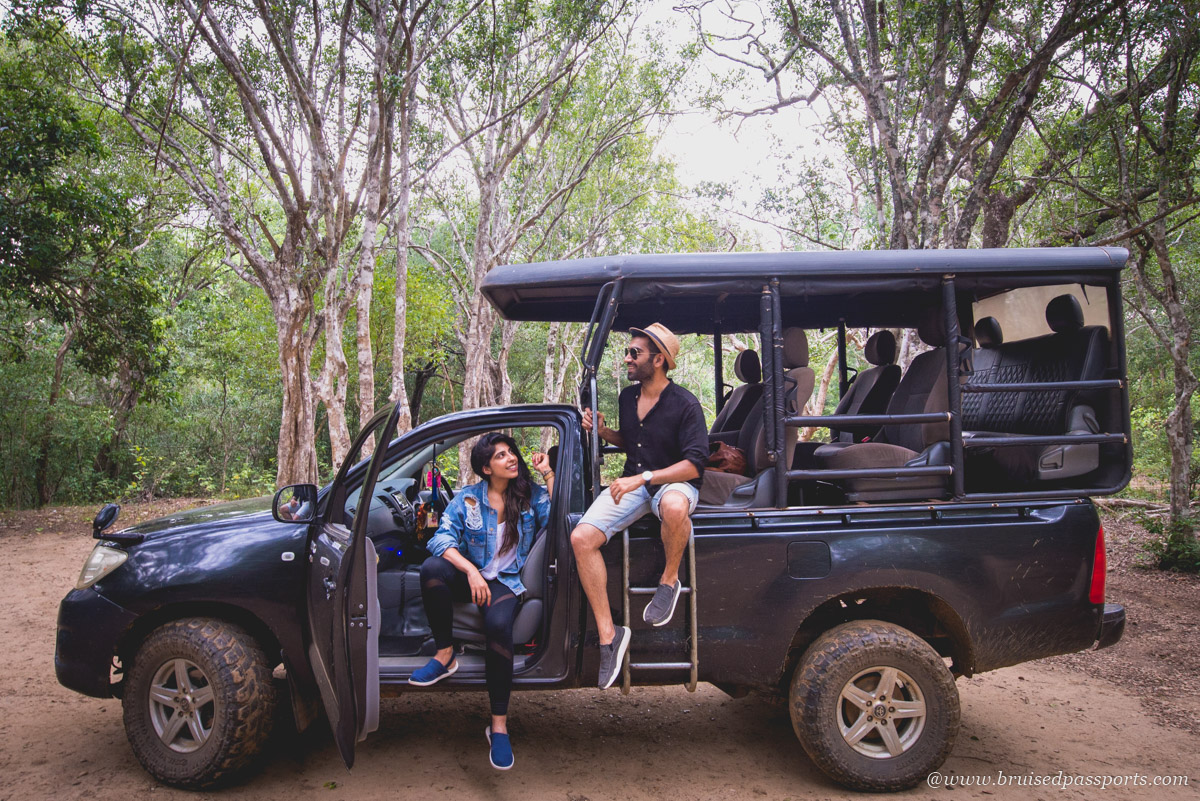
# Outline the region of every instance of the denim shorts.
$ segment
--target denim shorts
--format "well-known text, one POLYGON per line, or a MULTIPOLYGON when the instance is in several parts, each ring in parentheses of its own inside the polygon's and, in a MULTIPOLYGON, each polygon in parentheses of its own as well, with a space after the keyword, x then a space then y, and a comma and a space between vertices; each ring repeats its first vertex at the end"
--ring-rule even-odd
POLYGON ((622 496, 620 503, 614 503, 610 492, 606 487, 585 513, 580 522, 589 524, 603 532, 607 542, 618 531, 625 529, 635 521, 648 513, 652 513, 661 520, 660 501, 665 494, 671 491, 676 491, 685 495, 689 503, 689 514, 695 511, 699 497, 699 490, 691 483, 672 483, 663 486, 653 497, 645 486, 629 492, 622 496))

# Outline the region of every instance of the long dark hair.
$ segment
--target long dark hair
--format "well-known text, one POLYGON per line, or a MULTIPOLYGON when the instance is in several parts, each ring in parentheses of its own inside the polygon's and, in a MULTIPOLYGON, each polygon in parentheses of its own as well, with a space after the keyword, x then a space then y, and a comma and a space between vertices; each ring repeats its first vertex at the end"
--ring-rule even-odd
POLYGON ((471 449, 471 468, 481 479, 490 480, 489 476, 484 472, 484 468, 489 465, 498 444, 503 443, 516 455, 518 463, 517 476, 509 481, 504 493, 505 521, 505 533, 499 552, 503 553, 516 547, 520 532, 519 528, 520 514, 530 508, 533 486, 531 473, 522 456, 515 440, 511 436, 493 431, 480 437, 471 449))

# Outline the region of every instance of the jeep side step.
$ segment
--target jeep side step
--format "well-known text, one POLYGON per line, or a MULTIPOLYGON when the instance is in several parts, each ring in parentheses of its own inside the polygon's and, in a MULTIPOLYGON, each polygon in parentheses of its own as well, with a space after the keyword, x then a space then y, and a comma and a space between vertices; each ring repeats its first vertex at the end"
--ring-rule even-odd
MULTIPOLYGON (((633 662, 628 650, 623 660, 621 693, 627 695, 630 691, 632 670, 690 670, 690 677, 685 686, 689 692, 695 692, 697 686, 699 657, 698 649, 697 596, 695 585, 696 566, 693 530, 686 547, 688 584, 683 586, 680 592, 688 597, 687 612, 688 624, 690 631, 690 662, 633 662)), ((625 528, 622 532, 623 554, 622 571, 623 605, 623 624, 631 628, 631 605, 630 600, 632 595, 654 595, 657 587, 630 587, 630 539, 629 530, 625 528)))

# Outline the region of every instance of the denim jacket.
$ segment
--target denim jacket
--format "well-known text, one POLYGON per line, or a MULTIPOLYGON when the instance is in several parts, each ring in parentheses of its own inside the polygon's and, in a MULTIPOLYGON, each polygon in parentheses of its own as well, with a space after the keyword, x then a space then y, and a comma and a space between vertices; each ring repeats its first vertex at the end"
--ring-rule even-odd
MULTIPOLYGON (((448 504, 436 533, 430 538, 427 547, 434 556, 440 556, 449 548, 454 547, 481 570, 488 565, 499 547, 497 535, 497 512, 487 503, 488 485, 485 480, 462 488, 448 504)), ((521 513, 516 561, 499 574, 497 579, 519 596, 526 591, 519 574, 527 559, 536 535, 549 522, 550 496, 544 487, 533 483, 530 508, 521 513)), ((513 519, 510 515, 507 523, 512 524, 513 519)))

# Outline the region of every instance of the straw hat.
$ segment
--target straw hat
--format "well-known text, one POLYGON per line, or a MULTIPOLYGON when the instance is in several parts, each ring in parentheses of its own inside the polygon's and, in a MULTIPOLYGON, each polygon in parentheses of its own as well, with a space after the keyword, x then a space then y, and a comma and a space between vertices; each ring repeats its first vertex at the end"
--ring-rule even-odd
POLYGON ((676 365, 676 359, 679 349, 679 341, 675 334, 663 325, 656 322, 644 328, 630 328, 630 334, 634 336, 642 336, 648 338, 664 355, 669 369, 674 369, 676 365))

